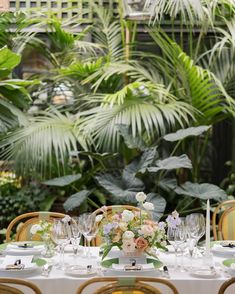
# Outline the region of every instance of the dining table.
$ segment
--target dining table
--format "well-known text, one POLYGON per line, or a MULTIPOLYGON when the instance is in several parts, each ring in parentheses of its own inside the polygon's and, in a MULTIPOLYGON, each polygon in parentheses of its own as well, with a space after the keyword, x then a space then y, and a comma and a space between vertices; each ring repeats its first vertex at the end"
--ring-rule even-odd
MULTIPOLYGON (((57 252, 53 257, 49 258, 40 257, 50 265, 51 270, 48 275, 44 275, 44 266, 39 266, 36 270, 30 271, 0 271, 1 277, 15 277, 28 280, 36 284, 40 289, 43 294, 75 294, 79 286, 85 281, 93 277, 114 276, 119 278, 131 276, 147 276, 168 279, 176 286, 180 294, 217 294, 221 285, 232 276, 223 265, 223 261, 227 258, 223 255, 212 254, 210 262, 213 262, 213 270, 215 270, 215 274, 209 275, 200 274, 200 270, 207 266, 205 257, 200 252, 198 256, 192 258, 186 253, 176 259, 175 253, 171 250, 166 252, 159 250, 156 253, 162 264, 160 268, 138 271, 129 272, 115 268, 104 268, 102 265, 102 260, 99 247, 91 247, 91 256, 87 257, 84 249, 81 245, 76 255, 69 249, 65 250, 65 267, 63 270, 58 264, 59 256, 57 252), (93 270, 86 273, 72 270, 74 267, 90 268, 93 270), (163 271, 163 265, 168 272, 163 271), (176 260, 178 265, 176 268, 176 260)), ((110 252, 107 258, 113 259, 120 256, 120 251, 115 249, 110 252)), ((92 294, 97 287, 97 285, 89 288, 84 294, 92 294)), ((235 294, 235 286, 231 286, 225 294, 235 294)), ((163 291, 164 294, 172 294, 171 290, 164 288, 164 286, 159 286, 163 291)), ((3 250, 0 259, 0 265, 4 260, 5 256, 3 250)), ((16 260, 19 257, 15 256, 16 260)))

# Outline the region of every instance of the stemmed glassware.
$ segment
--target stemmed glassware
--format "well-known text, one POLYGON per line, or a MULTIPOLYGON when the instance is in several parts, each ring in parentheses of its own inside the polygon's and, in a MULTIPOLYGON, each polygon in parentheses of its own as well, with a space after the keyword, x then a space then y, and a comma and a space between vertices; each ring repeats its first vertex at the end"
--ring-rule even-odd
POLYGON ((77 217, 73 217, 70 222, 71 236, 71 242, 73 246, 73 251, 76 258, 77 255, 79 246, 81 237, 81 233, 79 227, 79 218, 77 217))
POLYGON ((91 214, 90 219, 91 217, 90 221, 89 226, 90 224, 90 230, 86 233, 84 235, 86 239, 88 244, 88 248, 87 257, 90 258, 94 256, 91 256, 90 243, 96 236, 98 232, 99 227, 98 226, 97 222, 96 221, 96 216, 93 214, 91 214))
MULTIPOLYGON (((178 225, 176 228, 168 227, 167 234, 167 238, 170 244, 174 247, 175 253, 175 270, 179 269, 178 268, 177 255, 178 257, 178 250, 180 250, 182 245, 185 241, 186 239, 186 235, 185 226, 183 225, 178 225)), ((181 271, 181 267, 180 265, 180 269, 181 271)))
MULTIPOLYGON (((185 222, 187 233, 187 241, 190 258, 192 259, 194 254, 195 248, 197 248, 197 244, 198 242, 205 233, 205 219, 203 215, 203 214, 198 213, 194 213, 187 216, 186 215, 185 222)), ((191 264, 192 266, 192 261, 191 264)))
MULTIPOLYGON (((92 219, 93 221, 92 214, 90 213, 84 213, 78 217, 78 223, 79 229, 81 233, 84 237, 84 247, 86 247, 87 236, 91 230, 93 224, 92 219)), ((89 254, 90 250, 89 247, 87 251, 86 249, 85 252, 86 258, 89 254)), ((91 242, 88 242, 88 246, 90 243, 91 242)))
POLYGON ((58 269, 59 268, 63 270, 65 269, 64 256, 64 250, 65 246, 69 243, 70 237, 69 229, 68 227, 68 223, 64 223, 62 219, 55 219, 52 224, 51 235, 52 238, 54 242, 58 245, 60 254, 60 260, 58 265, 58 269))

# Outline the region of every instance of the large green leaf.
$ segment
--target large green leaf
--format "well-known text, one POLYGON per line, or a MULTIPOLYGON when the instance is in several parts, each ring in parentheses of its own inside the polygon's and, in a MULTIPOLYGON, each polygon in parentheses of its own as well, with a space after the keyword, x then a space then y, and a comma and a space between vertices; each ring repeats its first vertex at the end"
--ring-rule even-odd
POLYGON ((103 188, 111 194, 109 197, 116 204, 123 204, 134 203, 136 202, 135 197, 136 193, 144 190, 144 186, 143 182, 139 179, 134 177, 130 174, 128 178, 127 173, 125 178, 119 175, 112 175, 107 173, 107 174, 98 175, 97 174, 96 179, 103 188))
POLYGON ((81 178, 81 174, 78 174, 74 175, 67 175, 62 177, 58 177, 44 182, 42 183, 49 186, 54 186, 63 187, 69 185, 78 180, 81 178))
POLYGON ((159 220, 163 214, 165 210, 166 206, 166 201, 163 197, 158 194, 154 193, 149 193, 148 195, 147 193, 147 198, 146 200, 154 204, 154 209, 152 213, 155 220, 159 220))
POLYGON ((114 158, 114 157, 118 156, 118 153, 98 153, 86 151, 75 151, 77 152, 72 152, 71 155, 82 155, 90 157, 98 161, 103 161, 114 158))
POLYGON ((6 47, 4 47, 0 49, 0 77, 7 77, 16 66, 20 63, 21 57, 17 54, 14 53, 6 47))
POLYGON ((87 198, 92 192, 93 191, 82 190, 84 191, 81 191, 72 195, 65 201, 63 205, 66 211, 70 211, 80 206, 87 198))
POLYGON ((184 154, 180 156, 173 156, 162 160, 158 160, 156 163, 156 166, 147 167, 146 169, 143 169, 139 171, 143 173, 147 170, 149 172, 153 172, 151 173, 157 172, 161 170, 169 170, 182 168, 186 168, 190 169, 192 168, 192 164, 191 161, 186 154, 184 154))
POLYGON ((145 143, 142 138, 138 136, 134 137, 132 135, 130 129, 128 125, 118 125, 118 129, 124 139, 124 141, 128 148, 133 149, 138 149, 144 151, 145 148, 147 147, 145 143))
POLYGON ((220 189, 218 186, 211 184, 205 183, 201 184, 195 183, 187 182, 184 184, 180 186, 182 187, 177 187, 175 190, 176 193, 182 195, 187 195, 193 197, 199 198, 204 200, 209 199, 214 199, 218 201, 226 200, 227 196, 227 195, 224 190, 220 189))
POLYGON ((124 172, 124 173, 127 172, 130 174, 135 174, 139 172, 140 171, 144 171, 149 167, 153 165, 154 161, 158 158, 158 154, 157 147, 153 147, 145 149, 143 153, 132 161, 132 162, 125 167, 124 172))
POLYGON ((185 129, 178 130, 177 132, 168 134, 163 137, 166 141, 168 141, 172 142, 182 140, 186 138, 186 137, 193 136, 198 136, 205 132, 209 129, 210 129, 210 126, 199 126, 197 127, 192 127, 185 129))

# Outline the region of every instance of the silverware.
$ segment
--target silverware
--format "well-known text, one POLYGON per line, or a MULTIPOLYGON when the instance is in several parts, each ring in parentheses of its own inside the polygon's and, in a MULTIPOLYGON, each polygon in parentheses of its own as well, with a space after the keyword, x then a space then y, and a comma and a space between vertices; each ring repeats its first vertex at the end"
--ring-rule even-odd
POLYGON ((170 278, 169 271, 168 272, 168 267, 167 266, 163 266, 163 276, 167 278, 170 278))

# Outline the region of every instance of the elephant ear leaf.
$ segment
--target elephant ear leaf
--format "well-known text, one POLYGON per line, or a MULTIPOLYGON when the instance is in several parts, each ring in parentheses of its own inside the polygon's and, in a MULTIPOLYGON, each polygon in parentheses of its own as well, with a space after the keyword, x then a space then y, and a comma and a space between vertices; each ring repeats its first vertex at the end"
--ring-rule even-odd
POLYGON ((147 201, 153 203, 154 205, 154 211, 152 212, 154 220, 159 220, 160 218, 163 214, 165 210, 166 206, 166 201, 163 197, 158 194, 154 193, 150 193, 148 194, 147 195, 147 201))
POLYGON ((174 133, 172 133, 168 134, 163 137, 166 141, 168 141, 172 142, 182 140, 190 136, 198 136, 207 131, 210 129, 210 126, 199 126, 197 127, 192 127, 184 129, 181 129, 174 133))
POLYGON ((81 178, 81 174, 78 174, 74 175, 68 175, 61 177, 56 178, 43 182, 43 184, 50 186, 54 186, 63 187, 69 185, 74 182, 80 179, 81 178))
POLYGON ((84 191, 81 191, 72 195, 65 201, 63 205, 66 211, 70 211, 80 206, 87 198, 92 192, 93 191, 82 190, 84 191))
POLYGON ((192 164, 190 159, 189 159, 187 155, 184 154, 180 156, 173 156, 162 160, 158 160, 156 163, 156 166, 152 166, 148 167, 145 169, 141 169, 140 172, 144 173, 146 169, 148 172, 157 172, 161 170, 169 170, 182 168, 186 168, 190 169, 192 168, 192 164))
POLYGON ((175 189, 175 192, 180 195, 185 195, 198 198, 205 200, 209 199, 213 199, 219 201, 227 199, 227 195, 224 190, 215 185, 206 183, 201 184, 195 183, 187 182, 175 189))
POLYGON ((136 193, 144 190, 144 186, 143 182, 139 179, 134 177, 129 176, 129 178, 126 173, 124 179, 121 175, 101 174, 96 176, 96 179, 101 186, 110 194, 110 197, 113 203, 118 204, 123 204, 134 203, 136 202, 135 197, 136 193))
POLYGON ((145 172, 148 167, 153 165, 154 161, 157 159, 158 155, 157 147, 154 147, 146 149, 145 150, 140 157, 135 158, 130 164, 125 167, 124 171, 135 174, 141 171, 144 172, 145 172))
POLYGON ((124 141, 128 148, 133 149, 138 149, 142 151, 144 151, 147 146, 146 145, 142 138, 141 138, 138 136, 134 137, 131 133, 130 129, 128 125, 121 124, 117 126, 117 128, 122 136, 124 140, 124 141))

